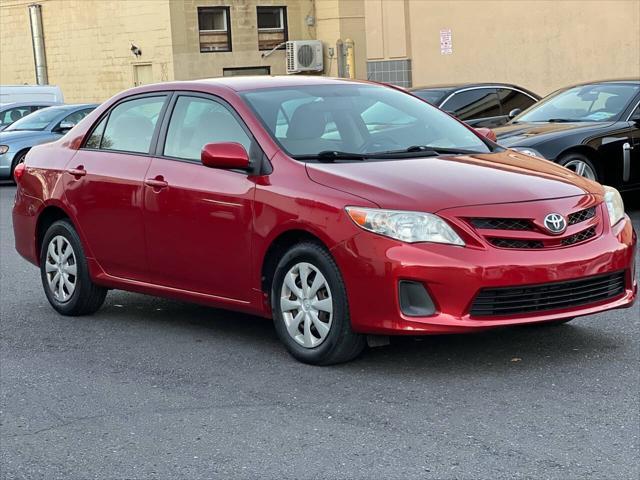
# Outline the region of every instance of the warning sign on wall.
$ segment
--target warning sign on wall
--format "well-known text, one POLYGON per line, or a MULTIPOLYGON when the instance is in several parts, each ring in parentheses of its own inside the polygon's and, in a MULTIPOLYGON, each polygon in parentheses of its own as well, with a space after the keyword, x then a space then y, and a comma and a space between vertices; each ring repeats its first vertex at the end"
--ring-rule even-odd
POLYGON ((440 29, 440 47, 442 55, 448 55, 453 53, 452 44, 452 34, 451 29, 440 29))

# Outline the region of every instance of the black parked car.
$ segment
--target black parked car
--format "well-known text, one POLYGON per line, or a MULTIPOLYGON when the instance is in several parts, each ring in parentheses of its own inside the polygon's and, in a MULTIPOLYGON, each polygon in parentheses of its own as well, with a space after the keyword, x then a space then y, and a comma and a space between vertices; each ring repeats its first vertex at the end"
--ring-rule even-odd
POLYGON ((512 118, 538 101, 541 97, 525 89, 511 84, 479 83, 477 84, 467 84, 443 86, 419 87, 411 89, 411 93, 421 98, 464 121, 471 126, 492 128, 500 126, 506 123, 512 118))
POLYGON ((529 154, 555 161, 588 178, 626 190, 640 188, 640 79, 605 81, 575 85, 553 93, 502 127, 494 130, 500 144, 529 154))

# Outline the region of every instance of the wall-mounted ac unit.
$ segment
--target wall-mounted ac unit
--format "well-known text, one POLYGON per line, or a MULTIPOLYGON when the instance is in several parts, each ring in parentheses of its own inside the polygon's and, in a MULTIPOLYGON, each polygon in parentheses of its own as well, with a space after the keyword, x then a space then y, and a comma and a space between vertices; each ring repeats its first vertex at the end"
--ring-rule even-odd
POLYGON ((319 72, 323 71, 323 46, 321 41, 317 40, 305 40, 301 41, 290 41, 286 42, 286 60, 287 74, 292 74, 304 72, 319 72))

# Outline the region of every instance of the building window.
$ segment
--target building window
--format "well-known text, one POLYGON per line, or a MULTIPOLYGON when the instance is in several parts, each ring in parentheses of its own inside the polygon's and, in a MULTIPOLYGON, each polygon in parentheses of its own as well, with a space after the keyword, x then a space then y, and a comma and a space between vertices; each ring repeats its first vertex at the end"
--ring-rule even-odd
POLYGON ((200 52, 228 52, 232 50, 231 42, 230 15, 229 7, 198 7, 198 16, 199 34, 200 52))
POLYGON ((286 7, 257 7, 258 42, 259 46, 259 50, 270 50, 278 46, 283 49, 284 45, 279 46, 288 40, 287 18, 286 7))
POLYGON ((223 68, 223 76, 235 76, 258 75, 270 75, 270 66, 258 66, 254 67, 243 67, 223 68))

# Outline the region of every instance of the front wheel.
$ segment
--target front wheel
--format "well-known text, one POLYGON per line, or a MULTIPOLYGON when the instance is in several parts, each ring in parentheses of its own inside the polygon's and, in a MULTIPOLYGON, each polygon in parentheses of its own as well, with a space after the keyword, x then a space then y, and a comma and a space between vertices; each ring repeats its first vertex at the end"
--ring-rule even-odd
POLYGON ((564 156, 558 161, 559 164, 571 170, 577 174, 591 180, 598 182, 599 180, 598 172, 596 167, 592 161, 584 155, 576 153, 572 153, 564 156))
POLYGON ((282 257, 275 272, 271 296, 276 332, 290 353, 298 360, 308 364, 325 365, 346 362, 358 356, 363 350, 366 344, 365 336, 352 332, 346 290, 338 268, 328 251, 320 245, 313 243, 302 243, 293 247, 282 257))
POLYGON ((67 220, 61 220, 52 224, 46 232, 42 243, 40 259, 41 278, 47 299, 55 310, 64 315, 73 316, 87 315, 95 312, 102 306, 108 290, 94 284, 90 277, 86 260, 78 234, 72 224, 67 220))

